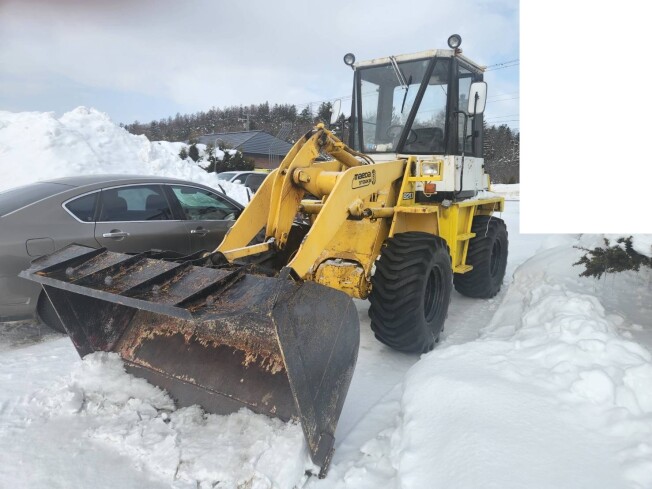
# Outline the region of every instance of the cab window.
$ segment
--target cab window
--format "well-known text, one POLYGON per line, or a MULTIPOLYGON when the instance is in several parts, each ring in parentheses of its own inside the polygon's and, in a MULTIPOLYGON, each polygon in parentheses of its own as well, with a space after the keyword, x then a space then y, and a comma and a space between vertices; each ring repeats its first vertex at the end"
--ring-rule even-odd
MULTIPOLYGON (((458 154, 461 154, 463 146, 466 154, 473 154, 474 140, 474 134, 473 119, 469 117, 466 121, 466 141, 464 133, 465 118, 463 114, 458 114, 457 119, 457 148, 458 154)), ((465 68, 460 66, 458 73, 458 110, 466 111, 468 106, 468 96, 471 84, 473 81, 473 74, 465 68)))
POLYGON ((361 69, 359 76, 359 97, 361 101, 362 143, 362 151, 370 153, 395 151, 402 132, 412 108, 430 60, 399 62, 396 66, 390 64, 361 69))
POLYGON ((437 59, 436 63, 427 85, 422 99, 407 137, 404 147, 403 152, 410 153, 443 154, 445 150, 446 111, 449 87, 449 60, 443 59, 437 59))

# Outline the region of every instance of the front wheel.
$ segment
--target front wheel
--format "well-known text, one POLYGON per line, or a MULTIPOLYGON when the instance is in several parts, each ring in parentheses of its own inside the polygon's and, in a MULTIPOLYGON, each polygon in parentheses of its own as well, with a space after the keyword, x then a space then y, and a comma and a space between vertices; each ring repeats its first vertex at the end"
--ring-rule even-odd
POLYGON ((447 314, 452 288, 452 273, 450 253, 447 244, 442 238, 421 232, 407 232, 388 238, 384 244, 371 281, 372 289, 369 297, 370 303, 369 315, 371 319, 371 327, 377 339, 394 349, 407 352, 426 352, 431 350, 439 339, 447 314))

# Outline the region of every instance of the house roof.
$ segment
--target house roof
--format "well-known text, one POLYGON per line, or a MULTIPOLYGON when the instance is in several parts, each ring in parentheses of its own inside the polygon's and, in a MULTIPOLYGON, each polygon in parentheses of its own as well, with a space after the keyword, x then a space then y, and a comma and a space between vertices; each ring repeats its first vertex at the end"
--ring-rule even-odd
POLYGON ((217 133, 201 136, 198 139, 201 144, 212 144, 216 146, 221 141, 231 148, 240 150, 243 154, 255 154, 264 155, 285 156, 293 145, 276 137, 260 130, 254 131, 245 131, 237 132, 217 133))

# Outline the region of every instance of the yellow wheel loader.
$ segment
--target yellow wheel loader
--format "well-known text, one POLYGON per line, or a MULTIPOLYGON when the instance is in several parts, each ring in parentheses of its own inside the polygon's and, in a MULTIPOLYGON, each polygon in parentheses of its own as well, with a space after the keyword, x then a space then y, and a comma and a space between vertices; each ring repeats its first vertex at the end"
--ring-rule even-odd
POLYGON ((490 195, 482 157, 483 135, 482 115, 487 96, 482 67, 461 55, 458 36, 451 36, 448 48, 357 63, 349 53, 344 60, 355 72, 348 146, 321 123, 303 136, 293 147, 276 170, 270 173, 216 250, 181 259, 154 252, 131 255, 72 245, 36 260, 21 276, 40 283, 81 356, 100 350, 120 353, 128 371, 168 390, 180 405, 199 404, 210 412, 224 414, 245 407, 257 413, 301 422, 312 460, 325 476, 333 453, 336 426, 355 367, 359 343, 359 319, 352 298, 369 299, 371 326, 376 337, 390 347, 407 352, 427 352, 437 343, 447 313, 452 287, 471 297, 492 297, 498 292, 504 276, 507 256, 507 233, 504 223, 492 214, 503 209, 504 199, 490 195))

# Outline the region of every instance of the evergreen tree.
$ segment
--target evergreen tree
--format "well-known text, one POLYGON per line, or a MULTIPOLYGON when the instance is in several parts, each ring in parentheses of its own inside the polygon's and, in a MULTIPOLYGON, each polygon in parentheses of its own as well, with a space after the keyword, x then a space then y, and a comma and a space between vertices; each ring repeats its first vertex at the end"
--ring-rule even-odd
POLYGON ((322 122, 327 125, 330 121, 332 110, 332 102, 322 102, 319 107, 316 115, 315 122, 322 122))
MULTIPOLYGON (((245 128, 245 120, 249 120, 251 129, 259 129, 292 143, 314 127, 315 123, 320 121, 329 124, 332 107, 330 102, 324 102, 319 105, 315 114, 310 104, 299 110, 293 104, 277 104, 271 107, 268 102, 246 106, 212 107, 208 111, 182 115, 178 113, 173 117, 147 123, 134 122, 123 127, 132 134, 142 134, 152 141, 160 140, 197 142, 195 138, 208 134, 241 131, 245 128)), ((484 148, 485 168, 494 183, 519 183, 520 135, 506 125, 493 126, 484 122, 484 148)), ((339 120, 334 126, 338 136, 348 143, 349 124, 345 119, 343 131, 339 120)), ((443 128, 443 120, 437 122, 441 114, 435 114, 431 125, 443 128)), ((188 154, 195 161, 199 161, 199 152, 191 148, 193 155, 188 154)))
POLYGON ((226 147, 224 143, 220 143, 218 147, 224 154, 221 160, 217 160, 214 167, 214 171, 218 173, 229 171, 250 171, 254 169, 254 161, 244 157, 240 151, 233 152, 226 147))
POLYGON ((188 151, 188 155, 194 162, 198 162, 200 158, 199 151, 197 147, 196 143, 192 143, 189 148, 188 151))
POLYGON ((652 268, 652 259, 638 253, 633 249, 632 242, 632 236, 625 238, 623 237, 618 239, 615 245, 612 245, 608 239, 604 238, 604 247, 597 247, 592 250, 581 247, 577 248, 586 252, 574 265, 582 265, 586 268, 579 276, 600 278, 603 274, 621 272, 627 270, 639 271, 640 267, 644 266, 652 268))
POLYGON ((216 167, 220 160, 216 157, 215 152, 215 148, 213 144, 208 144, 205 151, 205 156, 208 163, 207 167, 201 167, 205 170, 210 173, 214 172, 216 171, 216 167))

